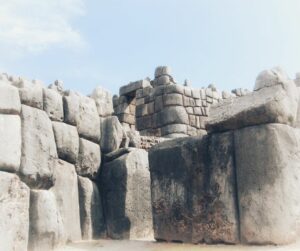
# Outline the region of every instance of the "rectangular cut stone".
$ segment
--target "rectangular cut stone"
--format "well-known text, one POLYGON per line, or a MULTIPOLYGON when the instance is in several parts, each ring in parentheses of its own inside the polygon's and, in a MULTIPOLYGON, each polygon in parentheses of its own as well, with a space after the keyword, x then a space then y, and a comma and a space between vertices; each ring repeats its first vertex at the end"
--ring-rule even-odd
POLYGON ((174 84, 172 84, 167 86, 166 85, 164 93, 166 94, 171 93, 185 94, 184 93, 184 87, 180 85, 174 84))
POLYGON ((202 242, 209 243, 236 243, 239 241, 235 183, 235 177, 233 145, 233 137, 231 133, 217 135, 185 138, 172 140, 161 143, 151 148, 149 152, 149 160, 151 176, 152 201, 155 239, 170 241, 178 241, 196 243, 202 242))
POLYGON ((188 97, 192 97, 192 89, 189 87, 184 87, 184 95, 188 97))
POLYGON ((129 94, 136 91, 136 90, 151 86, 149 81, 147 80, 139 80, 141 81, 132 82, 127 85, 123 86, 119 89, 119 96, 129 94))
POLYGON ((200 91, 197 89, 192 89, 192 97, 195 99, 200 99, 200 91))
POLYGON ((21 177, 24 182, 32 188, 50 188, 53 184, 53 161, 57 156, 57 151, 51 122, 47 115, 44 111, 24 105, 22 105, 21 115, 22 127, 22 150, 20 172, 21 177))
POLYGON ((79 143, 79 153, 78 160, 76 164, 76 170, 78 174, 78 175, 85 176, 91 178, 95 178, 100 167, 101 161, 101 154, 99 145, 96 144, 90 141, 80 138, 79 143))
POLYGON ((181 94, 174 93, 172 94, 167 94, 163 95, 164 106, 179 105, 183 105, 183 98, 181 94))
POLYGON ((19 115, 0 115, 0 170, 11 172, 18 172, 20 167, 21 151, 21 121, 19 115))
POLYGON ((136 125, 138 130, 144 130, 142 129, 152 128, 153 123, 152 120, 152 116, 150 115, 146 116, 145 116, 138 118, 137 117, 137 121, 136 125))
POLYGON ((0 83, 0 114, 20 114, 21 106, 21 104, 19 94, 19 90, 15 87, 11 85, 8 81, 1 80, 0 83))
POLYGON ((80 214, 79 204, 78 181, 77 176, 74 165, 73 165, 61 160, 56 160, 54 168, 54 175, 55 181, 54 186, 50 189, 55 196, 58 211, 61 215, 64 232, 65 237, 67 241, 77 241, 81 240, 80 214))
POLYGON ((43 91, 43 108, 51 120, 58 121, 63 121, 64 116, 63 105, 62 97, 57 91, 49 89, 44 88, 43 91))
POLYGON ((266 87, 238 98, 228 98, 210 108, 210 116, 207 125, 207 130, 212 131, 223 131, 241 128, 248 126, 270 123, 278 123, 292 125, 295 124, 299 98, 297 88, 293 82, 286 82, 284 83, 275 85, 270 87, 266 87))
POLYGON ((60 245, 65 243, 65 239, 63 225, 61 217, 57 207, 54 194, 50 191, 46 190, 31 190, 30 195, 30 213, 29 246, 28 244, 29 250, 35 251, 46 250, 52 250, 60 245))
POLYGON ((136 102, 137 107, 139 105, 143 105, 145 103, 145 99, 143 98, 138 98, 137 97, 136 102))
POLYGON ((90 179, 78 176, 79 201, 80 207, 80 218, 82 234, 82 239, 85 240, 98 239, 106 236, 106 227, 104 218, 103 211, 102 203, 100 193, 96 184, 92 181, 90 179))
POLYGON ((139 117, 143 116, 148 115, 147 106, 147 104, 142 104, 144 105, 140 105, 136 106, 136 116, 139 117))
POLYGON ((104 208, 107 227, 107 232, 109 238, 116 239, 132 239, 153 238, 152 215, 150 184, 150 176, 148 160, 148 155, 146 151, 141 149, 134 149, 134 150, 114 160, 103 165, 101 175, 101 189, 103 196, 104 208))
POLYGON ((237 183, 239 204, 240 220, 241 242, 248 244, 285 244, 293 242, 298 239, 299 233, 299 226, 300 208, 299 204, 300 168, 300 155, 299 151, 300 137, 300 133, 299 129, 294 129, 289 126, 280 124, 270 124, 250 127, 235 131, 235 146, 237 174, 237 183))
POLYGON ((188 119, 188 115, 184 107, 182 106, 172 106, 164 108, 160 113, 159 112, 157 118, 159 121, 158 125, 159 124, 163 125, 174 124, 187 124, 189 120, 188 119))
POLYGON ((27 250, 28 243, 29 217, 29 205, 30 191, 28 187, 22 182, 20 180, 17 175, 5 172, 0 172, 0 213, 1 217, 0 226, 0 249, 4 251, 10 250, 21 251, 27 250))
POLYGON ((134 125, 135 123, 135 116, 131 114, 123 113, 124 114, 119 114, 118 117, 120 121, 120 122, 124 122, 130 124, 130 125, 134 125))
POLYGON ((163 100, 162 96, 157 96, 155 99, 154 104, 155 112, 158 112, 162 110, 163 108, 163 100))
POLYGON ((52 122, 55 139, 57 148, 58 156, 59 158, 67 161, 74 164, 76 163, 78 157, 79 147, 79 138, 77 130, 75 126, 73 126, 60 122, 52 122))

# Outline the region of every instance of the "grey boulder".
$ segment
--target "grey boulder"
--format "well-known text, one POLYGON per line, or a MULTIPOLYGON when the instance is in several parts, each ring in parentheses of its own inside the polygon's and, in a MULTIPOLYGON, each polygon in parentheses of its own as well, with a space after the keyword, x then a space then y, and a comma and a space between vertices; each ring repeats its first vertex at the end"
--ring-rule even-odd
POLYGON ((109 92, 104 89, 100 87, 98 87, 92 92, 91 97, 91 98, 95 100, 96 105, 99 116, 102 117, 111 116, 114 110, 113 109, 113 105, 112 96, 109 92))
POLYGON ((21 106, 20 98, 18 89, 10 84, 8 81, 0 80, 0 114, 20 114, 21 106))
POLYGON ((51 120, 58 121, 63 121, 64 116, 63 105, 62 97, 59 93, 54 90, 44 88, 43 91, 43 108, 51 120))

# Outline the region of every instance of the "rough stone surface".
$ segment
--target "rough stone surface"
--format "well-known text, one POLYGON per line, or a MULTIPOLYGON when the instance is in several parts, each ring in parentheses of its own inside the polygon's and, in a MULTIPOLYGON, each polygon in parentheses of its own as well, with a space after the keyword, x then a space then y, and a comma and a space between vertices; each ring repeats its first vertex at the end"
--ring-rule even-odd
POLYGON ((286 125, 274 124, 244 128, 235 132, 235 144, 237 175, 239 207, 240 217, 241 241, 248 244, 285 244, 295 241, 299 235, 299 223, 300 211, 299 200, 300 170, 300 153, 299 148, 300 138, 299 129, 294 129, 286 125))
POLYGON ((107 231, 108 237, 115 239, 130 239, 151 238, 153 235, 151 205, 150 182, 150 175, 148 167, 148 155, 146 151, 139 149, 135 149, 129 153, 103 165, 101 176, 101 180, 103 195, 104 208, 107 226, 107 231))
POLYGON ((119 91, 119 95, 127 95, 131 93, 136 91, 136 90, 150 86, 151 86, 149 81, 146 79, 144 80, 142 80, 130 83, 127 85, 121 87, 119 91))
POLYGON ((79 138, 77 130, 75 126, 73 126, 60 122, 52 122, 55 139, 59 158, 60 158, 74 164, 77 162, 79 149, 79 138))
POLYGON ((157 117, 156 124, 158 126, 162 125, 175 124, 185 124, 189 120, 188 115, 185 109, 181 106, 170 106, 172 107, 168 107, 164 108, 161 112, 159 112, 157 117))
POLYGON ((155 239, 159 240, 188 242, 197 243, 201 242, 212 243, 238 243, 238 231, 237 212, 235 200, 235 182, 233 150, 233 142, 232 133, 217 135, 170 140, 157 145, 151 148, 149 152, 149 159, 151 175, 151 186, 155 239))
POLYGON ((129 147, 133 147, 140 148, 141 143, 141 139, 140 134, 138 131, 134 130, 128 130, 130 131, 126 131, 126 134, 129 139, 129 147))
POLYGON ((44 110, 47 114, 51 120, 58 121, 63 121, 64 117, 63 104, 62 97, 57 91, 49 89, 44 88, 43 91, 43 106, 44 110))
POLYGON ((167 66, 158 66, 155 70, 155 78, 157 78, 164 75, 168 75, 171 76, 171 68, 167 66))
POLYGON ((263 71, 257 76, 255 84, 254 91, 260 90, 261 89, 267 87, 273 86, 278 84, 279 82, 284 83, 288 77, 284 70, 279 67, 275 67, 275 68, 269 70, 265 70, 263 71))
POLYGON ((78 176, 79 201, 80 207, 80 218, 82 234, 82 239, 86 240, 97 239, 102 238, 100 237, 105 237, 106 231, 106 227, 104 218, 102 205, 100 193, 96 184, 90 180, 90 179, 78 176))
POLYGON ((94 99, 84 96, 72 91, 68 91, 63 98, 64 106, 64 112, 65 122, 69 124, 77 126, 78 132, 80 136, 98 143, 100 139, 100 120, 97 109, 94 99))
POLYGON ((100 167, 101 161, 101 154, 99 145, 96 144, 87 140, 80 138, 79 143, 79 153, 78 160, 76 166, 76 170, 78 174, 78 175, 85 176, 91 178, 95 178, 100 167))
POLYGON ((223 131, 241 128, 243 127, 268 123, 279 123, 283 124, 294 125, 296 121, 298 102, 299 98, 297 88, 293 81, 287 80, 283 83, 279 83, 273 86, 261 89, 238 98, 230 98, 223 101, 214 106, 211 107, 210 111, 210 115, 205 128, 210 131, 223 131))
POLYGON ((29 203, 30 191, 28 187, 23 183, 19 179, 17 175, 5 172, 0 172, 0 213, 1 217, 0 226, 0 249, 4 251, 8 250, 21 251, 27 250, 28 239, 29 219, 29 203))
POLYGON ((21 121, 19 116, 15 115, 0 115, 0 170, 11 172, 18 172, 20 167, 21 153, 21 121))
POLYGON ((107 153, 112 152, 118 149, 119 149, 120 145, 122 141, 124 132, 121 124, 116 116, 110 116, 112 117, 104 118, 101 122, 101 135, 100 146, 101 150, 103 153, 107 153))
POLYGON ((113 111, 113 105, 112 96, 109 92, 104 89, 100 87, 98 87, 92 92, 91 96, 95 101, 97 108, 99 116, 103 117, 110 116, 112 115, 113 111))
POLYGON ((65 242, 64 230, 61 217, 57 207, 54 194, 50 191, 44 190, 31 190, 30 195, 30 217, 29 240, 29 250, 31 251, 52 250, 65 242))
POLYGON ((43 86, 38 82, 34 83, 24 79, 17 79, 19 80, 13 82, 12 84, 19 88, 19 92, 21 100, 21 103, 30 106, 40 109, 43 109, 43 86))
POLYGON ((21 104, 18 89, 10 84, 8 81, 1 80, 0 83, 0 114, 19 114, 21 109, 21 104))
POLYGON ((22 125, 22 151, 20 171, 21 178, 32 188, 50 188, 53 184, 53 160, 57 157, 57 153, 53 131, 51 122, 47 115, 44 111, 24 105, 22 105, 21 117, 22 125))
POLYGON ((54 168, 54 175, 55 181, 54 185, 51 190, 55 196, 58 210, 61 216, 62 222, 64 229, 65 238, 69 241, 76 241, 81 240, 80 216, 79 205, 78 181, 75 169, 73 165, 61 160, 56 160, 54 168))

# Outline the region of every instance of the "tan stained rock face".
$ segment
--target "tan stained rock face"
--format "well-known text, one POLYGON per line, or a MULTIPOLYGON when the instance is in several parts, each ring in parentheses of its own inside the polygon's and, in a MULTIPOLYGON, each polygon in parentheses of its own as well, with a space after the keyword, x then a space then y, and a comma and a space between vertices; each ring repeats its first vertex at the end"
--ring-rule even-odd
POLYGON ((30 191, 28 187, 22 182, 20 180, 17 175, 5 172, 0 172, 0 213, 1 217, 0 226, 0 244, 1 250, 9 250, 22 251, 27 250, 28 239, 29 221, 29 201, 30 191))
POLYGON ((235 131, 235 150, 236 160, 238 193, 240 217, 241 241, 247 244, 285 244, 293 242, 298 239, 299 233, 299 221, 300 215, 299 196, 300 164, 300 152, 299 148, 300 140, 300 136, 299 129, 295 129, 286 125, 276 124, 270 124, 268 125, 254 126, 235 131))

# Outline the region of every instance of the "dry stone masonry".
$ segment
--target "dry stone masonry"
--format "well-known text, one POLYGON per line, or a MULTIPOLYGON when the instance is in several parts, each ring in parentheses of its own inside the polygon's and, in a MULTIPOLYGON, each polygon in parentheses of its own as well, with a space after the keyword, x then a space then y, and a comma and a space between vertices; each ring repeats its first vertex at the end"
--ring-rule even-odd
POLYGON ((88 97, 71 90, 64 90, 62 81, 56 81, 47 87, 40 81, 0 74, 0 251, 27 251, 53 250, 70 242, 103 238, 120 239, 155 239, 159 241, 168 241, 212 244, 216 243, 239 244, 286 244, 299 240, 300 234, 300 79, 300 74, 292 81, 280 67, 261 72, 257 77, 253 93, 243 88, 234 89, 231 93, 218 91, 213 84, 199 89, 188 86, 188 80, 182 85, 176 82, 168 66, 156 67, 153 80, 148 78, 130 83, 120 88, 119 95, 113 96, 101 87, 97 87, 88 97))

